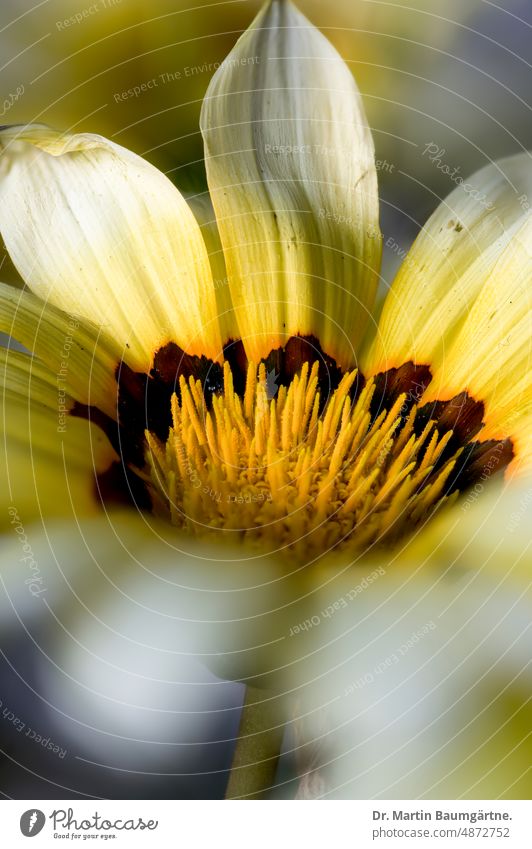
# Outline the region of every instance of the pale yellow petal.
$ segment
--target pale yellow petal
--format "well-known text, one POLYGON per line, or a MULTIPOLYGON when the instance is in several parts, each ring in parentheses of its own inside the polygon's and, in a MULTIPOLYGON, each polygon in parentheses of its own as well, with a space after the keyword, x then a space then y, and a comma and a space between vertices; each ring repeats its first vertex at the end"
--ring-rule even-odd
MULTIPOLYGON (((529 465, 528 474, 514 476, 498 483, 483 477, 451 507, 441 511, 404 545, 393 557, 394 566, 405 579, 413 563, 418 563, 420 572, 431 568, 441 572, 466 571, 471 577, 479 571, 495 579, 503 579, 505 584, 522 589, 530 585, 532 574, 530 554, 531 544, 530 528, 532 519, 532 471, 529 465)), ((528 428, 529 437, 532 423, 529 419, 528 428)))
POLYGON ((89 422, 69 415, 74 402, 63 389, 54 386, 54 376, 46 372, 46 368, 26 355, 3 350, 0 355, 2 376, 2 413, 1 417, 2 447, 0 453, 0 476, 4 482, 0 494, 1 527, 23 525, 39 517, 74 517, 98 513, 101 508, 97 491, 96 476, 106 472, 119 459, 102 430, 89 422))
POLYGON ((88 134, 62 135, 39 126, 4 129, 0 134, 0 229, 12 259, 27 284, 37 295, 69 312, 85 317, 114 337, 137 369, 149 371, 155 350, 171 341, 191 355, 220 356, 220 339, 209 258, 197 223, 181 194, 164 175, 140 157, 102 137, 88 134))
POLYGON ((435 367, 427 398, 451 398, 463 389, 484 403, 486 426, 482 433, 483 438, 511 438, 514 426, 525 413, 530 414, 532 406, 532 220, 528 216, 511 238, 484 279, 482 287, 455 339, 450 345, 445 357, 435 367))
POLYGON ((225 255, 230 291, 240 332, 248 357, 256 361, 297 335, 315 337, 328 355, 344 368, 353 366, 375 297, 381 252, 376 174, 373 144, 360 97, 349 69, 324 36, 289 2, 274 1, 267 4, 216 73, 209 86, 201 114, 208 181, 225 255))
POLYGON ((187 200, 200 226, 201 232, 206 245, 212 270, 213 284, 217 307, 221 339, 223 344, 241 338, 235 318, 224 254, 214 210, 209 194, 189 196, 187 200))
POLYGON ((527 217, 532 193, 532 157, 526 152, 494 163, 482 169, 456 187, 429 218, 401 266, 387 296, 373 343, 362 359, 361 366, 365 373, 372 374, 413 361, 419 364, 445 363, 450 345, 463 325, 492 270, 527 217))
MULTIPOLYGON (((0 382, 6 392, 28 399, 31 398, 32 403, 42 404, 52 410, 56 410, 58 403, 58 389, 56 379, 50 369, 36 357, 29 354, 6 348, 0 347, 0 382)), ((73 398, 63 389, 61 393, 68 405, 68 410, 75 403, 73 398)))
POLYGON ((57 383, 82 404, 96 406, 111 417, 117 419, 117 386, 115 375, 120 362, 122 351, 120 344, 109 335, 88 322, 68 314, 28 292, 0 283, 0 330, 12 337, 38 356, 47 366, 57 383))

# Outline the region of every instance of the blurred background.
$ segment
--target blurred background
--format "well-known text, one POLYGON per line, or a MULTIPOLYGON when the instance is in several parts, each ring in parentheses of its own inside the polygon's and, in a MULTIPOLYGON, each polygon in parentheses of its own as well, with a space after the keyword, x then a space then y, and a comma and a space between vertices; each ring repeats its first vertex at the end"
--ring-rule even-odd
MULTIPOLYGON (((300 0, 300 9, 327 35, 350 66, 358 82, 375 139, 382 198, 382 224, 385 236, 394 240, 386 249, 385 276, 392 273, 405 249, 436 203, 454 187, 449 171, 464 177, 489 161, 532 146, 532 128, 530 94, 532 10, 527 0, 507 0, 499 6, 486 0, 412 0, 407 4, 393 0, 300 0)), ((164 170, 184 189, 203 187, 202 147, 198 124, 201 101, 217 61, 221 62, 261 6, 259 0, 153 0, 149 4, 139 0, 48 0, 34 4, 26 0, 5 0, 0 11, 0 41, 2 60, 3 123, 41 121, 58 128, 101 133, 143 155, 164 170), (137 86, 142 90, 132 95, 127 91, 137 86)))
MULTIPOLYGON (((224 681, 191 655, 172 665, 162 646, 141 652, 133 640, 136 609, 108 603, 68 631, 62 620, 52 629, 13 618, 0 634, 0 791, 5 797, 218 798, 223 796, 244 687, 224 681), (51 752, 44 739, 60 749, 51 752)), ((426 217, 454 186, 448 172, 465 176, 495 158, 532 147, 532 7, 528 0, 505 0, 503 9, 486 0, 329 0, 300 0, 299 7, 338 48, 358 81, 375 141, 379 172, 385 252, 384 277, 388 280, 426 217)), ((0 11, 1 123, 44 122, 61 129, 101 133, 143 155, 166 172, 183 190, 201 190, 205 184, 198 119, 202 99, 217 62, 221 62, 260 7, 258 0, 150 0, 3 0, 0 11)), ((352 671, 339 686, 344 692, 418 630, 437 618, 449 600, 405 623, 403 631, 352 671)), ((520 716, 515 739, 521 739, 528 680, 496 707, 498 712, 476 728, 479 744, 509 716, 520 716)), ((394 735, 415 740, 417 715, 422 730, 447 708, 441 702, 424 707, 423 696, 414 689, 404 723, 394 735)), ((481 786, 482 793, 524 794, 528 750, 512 768, 511 779, 481 786)), ((504 691, 523 659, 520 653, 509 672, 499 670, 470 708, 473 717, 490 694, 504 691)), ((378 736, 387 723, 386 712, 348 732, 349 747, 378 736)), ((293 795, 297 771, 295 755, 287 754, 281 766, 279 795, 293 795)), ((432 747, 418 749, 412 744, 407 762, 398 758, 393 776, 414 773, 432 747)), ((364 797, 368 785, 339 769, 332 779, 364 797)), ((388 795, 421 794, 420 783, 397 782, 388 795)), ((511 733, 497 748, 498 761, 515 748, 511 733)), ((498 650, 490 646, 475 669, 489 667, 498 650)), ((4 255, 1 278, 15 283, 17 277, 4 255)), ((18 562, 11 540, 7 541, 2 562, 18 562)), ((375 796, 386 789, 385 772, 370 785, 375 796)), ((460 786, 476 799, 474 771, 460 786)), ((351 702, 344 702, 334 721, 344 726, 351 702)), ((437 633, 450 639, 457 626, 453 619, 437 633)), ((366 756, 369 767, 384 753, 370 747, 366 756)), ((389 698, 385 677, 377 675, 377 687, 385 687, 379 698, 389 698)), ((443 665, 450 675, 458 661, 453 653, 443 665)), ((512 595, 503 595, 503 614, 512 609, 512 595)), ((422 779, 441 789, 441 774, 422 779)), ((443 740, 453 739, 453 724, 442 730, 443 740)), ((497 613, 491 608, 483 624, 487 630, 497 613)), ((482 625, 470 638, 484 644, 482 625)), ((422 644, 430 663, 432 636, 422 644)), ((515 633, 507 634, 507 646, 515 646, 515 633)), ((468 675, 456 685, 467 691, 468 675)), ((452 748, 445 771, 452 774, 452 748)), ((486 770, 494 762, 488 751, 486 770)), ((132 583, 137 594, 145 585, 132 583)))

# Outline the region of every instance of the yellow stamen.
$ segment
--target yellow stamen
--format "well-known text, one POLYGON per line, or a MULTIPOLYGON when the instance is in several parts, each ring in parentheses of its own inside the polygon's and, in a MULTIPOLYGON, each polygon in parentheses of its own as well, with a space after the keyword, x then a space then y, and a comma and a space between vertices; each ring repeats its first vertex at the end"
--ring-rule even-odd
POLYGON ((389 410, 384 410, 372 421, 370 407, 376 387, 371 380, 353 403, 350 396, 357 372, 346 374, 320 414, 317 363, 310 369, 306 364, 287 388, 281 387, 272 399, 264 364, 249 367, 243 400, 235 393, 230 366, 224 366, 224 392, 212 399, 212 409, 208 411, 200 382, 180 380, 180 398, 172 397, 172 425, 166 445, 147 432, 148 482, 156 512, 199 536, 224 529, 264 548, 303 555, 341 545, 356 549, 375 543, 390 542, 422 522, 445 500, 444 489, 459 452, 436 473, 434 469, 453 433, 440 434, 431 420, 419 435, 414 431, 416 407, 405 416, 406 395, 400 396, 389 410))

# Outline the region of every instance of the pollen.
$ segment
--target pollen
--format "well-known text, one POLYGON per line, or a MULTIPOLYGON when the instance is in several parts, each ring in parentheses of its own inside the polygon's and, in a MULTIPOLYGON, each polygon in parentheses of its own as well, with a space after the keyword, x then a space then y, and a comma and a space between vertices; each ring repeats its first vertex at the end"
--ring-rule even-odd
POLYGON ((288 386, 278 388, 264 366, 249 365, 243 398, 234 391, 231 368, 225 363, 223 390, 207 405, 200 380, 180 378, 179 395, 172 395, 172 425, 165 443, 147 430, 146 479, 156 514, 201 537, 221 531, 238 536, 263 550, 284 550, 304 557, 338 547, 365 548, 373 544, 390 544, 425 521, 443 504, 457 495, 446 495, 446 486, 462 448, 446 457, 453 430, 442 435, 432 420, 416 428, 417 406, 408 406, 406 394, 400 394, 393 404, 376 415, 371 413, 376 384, 371 379, 353 401, 356 370, 345 375, 322 409, 318 379, 318 364, 304 365, 288 386))

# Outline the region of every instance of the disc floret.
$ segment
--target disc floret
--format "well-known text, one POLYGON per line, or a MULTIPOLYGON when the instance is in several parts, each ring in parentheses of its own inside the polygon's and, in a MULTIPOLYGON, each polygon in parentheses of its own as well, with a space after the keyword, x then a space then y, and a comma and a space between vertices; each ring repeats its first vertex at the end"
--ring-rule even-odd
POLYGON ((172 424, 166 444, 146 431, 149 486, 156 513, 199 536, 223 530, 272 550, 285 549, 306 556, 314 549, 323 552, 340 545, 357 549, 394 540, 424 522, 448 497, 444 491, 461 449, 446 459, 444 454, 454 431, 441 434, 432 419, 421 428, 416 426, 417 404, 409 408, 407 394, 401 394, 390 407, 374 414, 376 383, 370 379, 355 398, 357 371, 347 372, 322 408, 317 362, 310 368, 307 362, 289 384, 274 392, 264 365, 249 364, 243 399, 234 390, 231 368, 225 363, 223 392, 213 397, 208 408, 200 380, 180 378, 179 394, 172 397, 172 424))

